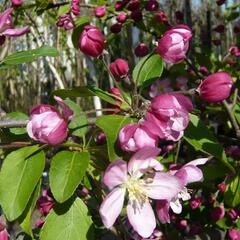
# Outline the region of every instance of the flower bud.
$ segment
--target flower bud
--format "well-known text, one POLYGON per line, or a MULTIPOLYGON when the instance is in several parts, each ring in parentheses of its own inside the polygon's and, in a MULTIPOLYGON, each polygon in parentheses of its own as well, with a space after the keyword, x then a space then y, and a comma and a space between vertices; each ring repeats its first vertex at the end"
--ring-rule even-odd
POLYGON ((71 7, 71 12, 76 16, 78 16, 80 13, 80 0, 72 0, 71 7))
POLYGON ((128 3, 127 8, 129 11, 134 11, 138 9, 140 5, 140 1, 138 0, 132 0, 128 3))
POLYGON ((178 229, 180 230, 183 231, 187 228, 188 224, 188 221, 184 219, 181 220, 176 223, 177 230, 178 229))
POLYGON ((119 143, 122 150, 129 152, 134 152, 139 150, 144 147, 156 147, 158 143, 157 141, 157 137, 149 132, 147 128, 143 125, 133 124, 128 124, 120 130, 119 135, 119 143))
POLYGON ((11 0, 12 6, 15 7, 19 7, 23 4, 23 0, 11 0))
POLYGON ((113 33, 119 33, 121 30, 122 25, 120 23, 116 23, 114 24, 110 27, 110 31, 113 33))
POLYGON ((69 14, 64 14, 61 16, 60 16, 58 21, 57 24, 58 27, 63 27, 66 31, 69 30, 73 29, 74 27, 74 22, 70 14, 68 13, 69 14))
POLYGON ((199 71, 201 73, 204 75, 207 75, 209 73, 208 69, 204 66, 200 66, 199 71))
POLYGON ((149 53, 149 49, 145 43, 141 43, 135 48, 134 52, 137 57, 143 57, 147 55, 149 53))
POLYGON ((221 6, 222 5, 227 1, 225 0, 216 0, 217 5, 221 6))
POLYGON ((240 146, 230 146, 225 149, 226 154, 234 159, 236 159, 240 158, 240 146))
POLYGON ((216 40, 212 40, 212 43, 216 46, 220 46, 221 44, 221 40, 219 39, 214 39, 216 40))
POLYGON ((231 55, 238 57, 240 56, 240 50, 237 46, 234 46, 230 47, 229 51, 231 55))
POLYGON ((182 21, 184 20, 184 14, 180 11, 176 11, 175 14, 176 19, 181 22, 182 21))
POLYGON ((190 227, 189 234, 190 236, 194 236, 195 235, 200 234, 202 229, 201 230, 201 226, 194 224, 190 227))
POLYGON ((222 183, 218 184, 218 189, 219 191, 224 193, 225 191, 226 193, 226 185, 223 181, 222 183))
POLYGON ((159 3, 155 0, 148 0, 145 4, 145 9, 148 11, 157 11, 159 7, 159 3))
POLYGON ((216 222, 217 221, 223 218, 225 214, 225 210, 224 206, 220 205, 216 207, 212 210, 211 215, 212 220, 216 222))
POLYGON ((168 23, 168 18, 167 17, 163 11, 161 11, 155 14, 155 18, 156 18, 158 22, 165 24, 168 23))
POLYGON ((41 228, 42 228, 45 222, 44 220, 40 219, 38 219, 35 224, 35 227, 40 229, 41 228))
POLYGON ((125 4, 123 1, 117 1, 114 6, 114 7, 116 11, 120 11, 124 8, 125 4))
POLYGON ((225 26, 222 24, 221 24, 217 26, 213 29, 215 32, 222 33, 225 31, 225 26))
POLYGON ((95 16, 99 18, 103 18, 101 17, 105 16, 106 12, 106 6, 97 6, 95 9, 95 16))
POLYGON ((113 62, 110 64, 109 68, 111 72, 114 76, 115 77, 119 79, 120 79, 127 76, 129 69, 128 63, 124 59, 118 58, 120 59, 117 59, 113 62))
POLYGON ((189 43, 191 39, 192 35, 191 30, 188 26, 184 25, 178 25, 165 32, 165 33, 161 39, 159 40, 157 49, 156 50, 163 58, 166 62, 175 64, 180 62, 184 60, 189 47, 189 43))
POLYGON ((131 13, 131 18, 136 22, 143 20, 142 19, 142 14, 141 10, 136 10, 131 13))
POLYGON ((200 207, 202 202, 202 199, 200 198, 194 198, 190 200, 190 205, 191 209, 196 209, 200 207))
POLYGON ((229 228, 228 233, 227 235, 229 240, 240 240, 240 231, 236 229, 230 229, 229 228))
POLYGON ((237 220, 238 218, 238 212, 234 209, 230 209, 230 211, 228 213, 229 218, 233 221, 237 220))
POLYGON ((120 13, 116 18, 116 20, 120 23, 124 23, 127 19, 128 16, 127 13, 120 13))
POLYGON ((228 73, 224 72, 220 72, 212 74, 205 79, 203 81, 200 85, 198 89, 201 98, 206 101, 211 102, 217 102, 222 101, 228 98, 231 92, 231 90, 233 83, 231 76, 228 73))
POLYGON ((106 141, 106 135, 102 132, 98 134, 96 138, 96 143, 99 145, 103 145, 106 141))
POLYGON ((84 31, 81 33, 79 41, 79 47, 82 52, 90 56, 95 57, 99 57, 102 53, 104 49, 104 43, 105 39, 103 35, 100 30, 96 27, 94 26, 88 25, 84 27, 84 31))
POLYGON ((0 231, 0 240, 8 240, 9 239, 9 235, 7 229, 5 228, 4 230, 0 231))

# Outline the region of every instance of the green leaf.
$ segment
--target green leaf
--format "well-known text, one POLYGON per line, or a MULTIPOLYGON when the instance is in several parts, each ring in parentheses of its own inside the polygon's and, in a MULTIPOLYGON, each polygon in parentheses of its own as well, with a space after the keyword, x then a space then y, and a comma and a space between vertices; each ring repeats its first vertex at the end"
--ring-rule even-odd
POLYGON ((73 117, 70 122, 68 126, 71 131, 71 135, 77 136, 81 137, 85 135, 87 131, 87 125, 88 123, 86 115, 82 113, 82 110, 80 106, 74 102, 68 99, 63 101, 71 108, 71 109, 74 113, 73 117))
POLYGON ((66 203, 58 205, 53 209, 51 211, 47 217, 44 225, 41 231, 40 236, 40 240, 93 240, 95 239, 94 235, 94 231, 91 218, 87 208, 81 199, 77 198, 73 201, 69 201, 66 203))
POLYGON ((29 200, 38 182, 41 177, 44 167, 45 163, 45 157, 43 151, 37 152, 39 149, 39 145, 34 145, 36 146, 26 147, 10 153, 4 160, 0 174, 0 203, 6 216, 9 221, 13 221, 21 215, 26 207, 29 200))
POLYGON ((118 152, 119 148, 117 145, 117 142, 118 134, 121 128, 127 124, 135 121, 136 120, 127 116, 115 115, 105 115, 98 118, 97 117, 96 125, 100 128, 102 129, 106 136, 108 149, 109 161, 113 161, 120 157, 120 153, 118 152))
POLYGON ((239 206, 240 204, 240 170, 237 175, 234 177, 229 179, 227 183, 227 189, 224 196, 224 200, 225 202, 228 206, 233 208, 239 206))
POLYGON ((25 51, 17 52, 8 56, 1 62, 2 64, 11 65, 15 65, 24 63, 28 63, 33 61, 40 57, 45 56, 53 57, 57 57, 59 54, 58 50, 56 48, 48 46, 43 46, 41 47, 36 49, 25 51))
POLYGON ((145 87, 149 85, 158 78, 160 77, 163 71, 163 61, 159 54, 154 54, 152 55, 150 54, 141 59, 135 67, 133 71, 133 79, 135 83, 138 79, 138 85, 144 85, 141 87, 145 87))
POLYGON ((235 116, 239 124, 240 124, 240 103, 238 103, 234 106, 233 111, 235 116))
MULTIPOLYGON (((20 112, 10 112, 12 113, 8 113, 6 116, 6 118, 10 118, 18 120, 27 120, 28 118, 29 117, 25 114, 20 112)), ((26 128, 24 127, 20 128, 10 128, 9 131, 14 134, 18 135, 25 134, 26 132, 26 128)))
POLYGON ((31 224, 32 226, 31 217, 33 212, 35 208, 36 203, 40 194, 41 188, 41 180, 40 180, 37 185, 31 197, 23 214, 18 220, 20 224, 20 225, 24 232, 28 234, 29 236, 33 237, 32 229, 31 224))
POLYGON ((228 161, 222 145, 219 143, 217 139, 213 134, 205 125, 196 115, 190 114, 190 121, 189 125, 185 131, 184 138, 184 139, 198 151, 209 154, 213 156, 218 159, 233 172, 235 172, 234 168, 231 165, 228 161))
POLYGON ((88 152, 77 152, 63 151, 56 154, 53 158, 51 164, 49 176, 50 180, 50 187, 55 199, 61 203, 65 201, 71 197, 83 178, 84 175, 87 169, 89 164, 90 156, 88 152))

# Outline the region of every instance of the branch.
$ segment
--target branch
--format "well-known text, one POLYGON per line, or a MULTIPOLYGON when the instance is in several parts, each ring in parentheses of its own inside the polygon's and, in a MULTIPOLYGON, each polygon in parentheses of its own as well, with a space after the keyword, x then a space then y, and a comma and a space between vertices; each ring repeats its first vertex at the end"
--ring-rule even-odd
POLYGON ((26 127, 26 126, 28 122, 28 120, 23 120, 7 119, 3 119, 5 120, 1 120, 0 123, 0 128, 15 128, 26 127))

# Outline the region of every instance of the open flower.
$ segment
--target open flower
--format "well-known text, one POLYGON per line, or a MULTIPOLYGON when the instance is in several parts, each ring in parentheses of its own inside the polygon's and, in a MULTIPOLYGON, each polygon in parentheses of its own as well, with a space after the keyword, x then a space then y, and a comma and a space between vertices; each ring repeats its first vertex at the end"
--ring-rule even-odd
POLYGON ((127 195, 128 199, 127 208, 127 213, 128 219, 134 230, 143 237, 149 237, 153 232, 156 226, 156 219, 149 199, 167 199, 170 201, 182 188, 182 184, 178 178, 168 173, 158 172, 147 174, 147 170, 154 169, 157 171, 163 170, 163 165, 153 158, 159 154, 159 150, 156 148, 143 148, 132 156, 128 164, 122 160, 117 160, 110 164, 104 174, 103 181, 105 184, 111 191, 107 196, 101 205, 100 209, 100 213, 103 223, 107 228, 111 228, 119 215, 123 207, 125 196, 127 195))
POLYGON ((14 29, 13 21, 11 17, 11 13, 13 12, 13 8, 9 8, 1 15, 0 16, 0 45, 1 45, 5 42, 5 38, 8 37, 16 37, 21 36, 30 31, 29 27, 15 28, 14 29))
POLYGON ((190 199, 191 197, 186 186, 187 184, 195 182, 202 181, 203 179, 203 174, 200 168, 196 167, 199 165, 203 165, 210 159, 206 158, 200 158, 195 160, 194 160, 186 164, 179 169, 174 169, 170 170, 170 173, 175 176, 179 178, 183 185, 183 187, 176 196, 169 201, 168 200, 164 200, 158 201, 157 206, 157 212, 159 219, 162 223, 170 222, 169 209, 171 206, 172 211, 177 214, 180 214, 182 211, 182 205, 180 201, 180 200, 185 201, 190 199))

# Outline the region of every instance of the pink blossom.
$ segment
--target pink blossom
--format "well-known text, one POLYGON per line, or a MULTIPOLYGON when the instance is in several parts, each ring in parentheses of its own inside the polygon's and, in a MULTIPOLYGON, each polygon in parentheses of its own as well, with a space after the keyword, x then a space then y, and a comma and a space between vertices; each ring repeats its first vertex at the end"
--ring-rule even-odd
POLYGON ((106 6, 97 6, 95 9, 95 16, 99 18, 101 18, 105 16, 106 12, 106 6))
POLYGON ((172 211, 177 214, 180 214, 182 211, 182 205, 180 201, 181 200, 185 201, 190 199, 191 198, 186 187, 187 184, 194 182, 202 181, 203 179, 203 174, 200 168, 196 167, 199 165, 204 165, 208 160, 208 158, 201 158, 192 161, 184 165, 179 169, 175 170, 176 169, 170 169, 170 174, 171 174, 179 178, 183 185, 183 187, 180 192, 169 201, 170 200, 162 200, 157 202, 157 212, 159 219, 161 223, 169 223, 170 221, 169 208, 171 207, 172 211))
POLYGON ((156 97, 152 100, 151 108, 149 112, 147 112, 146 117, 145 125, 149 130, 152 134, 156 135, 161 139, 169 140, 173 141, 177 141, 183 136, 184 130, 188 125, 189 121, 189 113, 193 107, 191 102, 189 98, 183 95, 179 94, 163 94, 156 97))
POLYGON ((230 75, 226 72, 218 72, 213 74, 212 74, 205 79, 203 81, 198 88, 198 91, 202 99, 208 102, 219 102, 224 100, 228 98, 231 92, 233 81, 230 75))
POLYGON ((153 232, 156 226, 155 216, 151 205, 149 199, 170 199, 177 194, 182 187, 181 182, 174 176, 168 173, 157 172, 143 176, 150 169, 154 169, 157 171, 163 170, 163 166, 158 161, 154 159, 159 153, 158 148, 143 148, 132 156, 128 164, 122 160, 117 160, 110 164, 105 172, 103 179, 104 183, 111 191, 100 206, 100 213, 103 223, 107 228, 111 228, 119 215, 120 215, 124 203, 125 195, 128 195, 127 208, 126 206, 128 219, 134 230, 141 236, 145 238, 149 237, 153 232))
POLYGON ((70 30, 74 28, 74 22, 71 16, 71 14, 67 13, 68 14, 63 14, 63 15, 59 17, 57 24, 58 27, 62 27, 66 30, 70 30))
POLYGON ((184 25, 177 25, 166 32, 163 36, 159 41, 158 44, 157 51, 163 58, 166 62, 174 64, 178 63, 184 60, 189 47, 189 43, 191 39, 192 35, 191 29, 188 26, 184 25))
POLYGON ((23 4, 23 0, 11 0, 13 8, 14 7, 19 7, 23 4))
POLYGON ((119 23, 123 23, 126 22, 128 16, 127 13, 123 13, 125 12, 121 13, 116 17, 116 19, 119 23))
POLYGON ((0 231, 0 240, 8 240, 9 239, 9 235, 7 230, 5 227, 4 229, 0 231))
POLYGON ((230 229, 229 228, 228 233, 227 235, 229 240, 240 240, 240 231, 237 229, 230 229))
POLYGON ((223 205, 218 205, 220 206, 216 206, 211 212, 211 216, 212 220, 216 222, 217 221, 223 218, 225 214, 225 209, 223 205))
POLYGON ((171 86, 171 80, 167 78, 163 78, 165 79, 161 79, 157 80, 151 85, 149 95, 153 98, 162 93, 167 93, 173 91, 173 90, 171 86))
POLYGON ((76 16, 78 16, 80 13, 80 0, 72 0, 71 5, 71 12, 76 16))
POLYGON ((13 8, 10 8, 8 9, 0 15, 0 46, 5 42, 5 38, 8 37, 18 37, 30 32, 30 31, 29 27, 15 28, 14 29, 13 21, 11 15, 12 11, 13 13, 13 8))
POLYGON ((144 125, 145 124, 133 124, 131 123, 122 128, 119 133, 119 143, 122 150, 129 152, 134 152, 139 150, 144 147, 156 147, 158 143, 157 136, 151 133, 144 125))
POLYGON ((99 57, 102 53, 104 49, 104 45, 105 39, 103 35, 100 30, 96 27, 91 25, 88 25, 84 27, 84 31, 81 33, 79 41, 79 47, 82 52, 90 56, 95 57, 99 57))
POLYGON ((63 110, 63 115, 54 107, 50 105, 41 104, 36 106, 31 110, 30 115, 30 120, 27 125, 27 131, 29 136, 33 139, 40 142, 50 144, 57 144, 61 143, 66 139, 68 131, 68 121, 74 113, 71 110, 59 97, 55 97, 55 101, 56 100, 63 110))
POLYGON ((118 78, 119 79, 126 77, 129 71, 129 69, 128 62, 126 60, 119 58, 117 59, 113 62, 110 64, 109 68, 114 77, 118 78))

